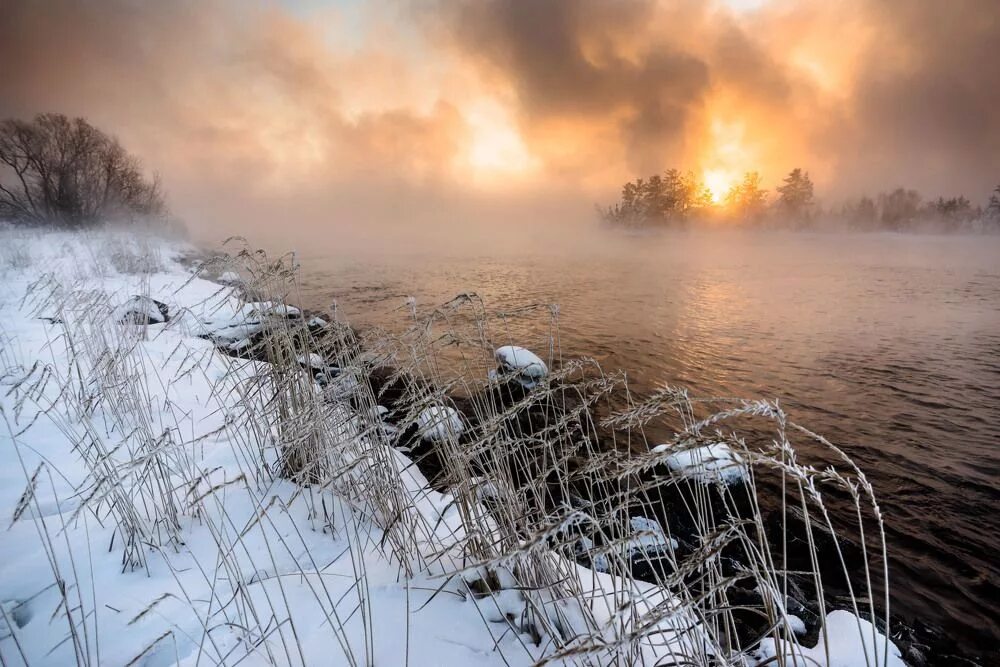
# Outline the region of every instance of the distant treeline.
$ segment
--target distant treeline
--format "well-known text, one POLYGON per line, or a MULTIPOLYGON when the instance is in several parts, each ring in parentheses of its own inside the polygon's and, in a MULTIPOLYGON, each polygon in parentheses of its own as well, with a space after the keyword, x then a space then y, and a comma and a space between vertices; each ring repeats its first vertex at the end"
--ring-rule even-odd
POLYGON ((807 172, 796 167, 772 190, 764 189, 758 172, 749 172, 720 199, 714 199, 710 190, 692 173, 673 169, 624 184, 620 201, 607 208, 598 209, 608 223, 627 226, 679 226, 691 223, 725 221, 764 227, 806 228, 836 226, 862 230, 901 230, 940 229, 954 231, 1000 231, 1000 184, 991 194, 985 206, 975 205, 963 195, 926 200, 915 190, 903 188, 846 201, 838 206, 822 207, 815 197, 814 186, 807 172))

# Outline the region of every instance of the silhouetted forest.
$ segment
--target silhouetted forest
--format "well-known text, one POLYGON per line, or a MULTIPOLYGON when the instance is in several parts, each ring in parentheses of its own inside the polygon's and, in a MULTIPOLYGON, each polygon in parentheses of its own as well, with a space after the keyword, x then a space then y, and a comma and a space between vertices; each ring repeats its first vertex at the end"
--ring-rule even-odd
POLYGON ((773 189, 764 188, 759 172, 747 172, 742 181, 732 186, 722 197, 716 196, 692 173, 673 169, 624 184, 619 202, 599 211, 608 223, 625 226, 679 226, 702 223, 729 222, 752 226, 802 229, 836 227, 867 231, 886 230, 1000 231, 1000 184, 989 196, 984 205, 975 204, 964 195, 926 199, 916 190, 900 187, 890 191, 847 200, 835 205, 823 206, 816 196, 814 185, 808 172, 796 167, 773 189))

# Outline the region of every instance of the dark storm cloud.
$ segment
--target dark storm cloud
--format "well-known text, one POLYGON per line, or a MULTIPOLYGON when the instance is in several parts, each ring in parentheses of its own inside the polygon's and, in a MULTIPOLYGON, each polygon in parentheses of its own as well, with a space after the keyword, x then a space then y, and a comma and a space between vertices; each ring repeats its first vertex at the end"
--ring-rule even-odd
POLYGON ((496 70, 513 84, 528 131, 534 123, 561 119, 588 121, 616 115, 631 166, 642 169, 659 169, 664 156, 682 138, 690 118, 696 113, 709 84, 709 69, 704 61, 663 41, 644 45, 641 53, 629 54, 629 42, 645 31, 657 8, 653 2, 602 2, 597 0, 527 3, 514 0, 499 0, 487 2, 466 2, 453 7, 451 33, 455 43, 471 57, 496 70))
POLYGON ((836 166, 824 180, 842 192, 909 182, 929 190, 983 192, 1000 178, 1000 1, 966 0, 945 3, 934 0, 860 0, 833 6, 809 2, 767 4, 758 12, 742 16, 706 8, 705 3, 575 0, 529 3, 512 0, 487 0, 446 4, 452 40, 466 55, 515 89, 526 131, 543 121, 615 118, 632 173, 650 171, 677 156, 687 137, 698 128, 706 97, 714 90, 731 90, 770 116, 755 128, 756 133, 784 134, 807 154, 794 157, 795 163, 828 162, 836 166), (804 28, 834 43, 816 66, 836 65, 836 39, 849 51, 862 33, 866 44, 843 88, 822 99, 822 90, 801 71, 788 47, 804 28), (845 24, 861 19, 866 30, 846 33, 845 24))

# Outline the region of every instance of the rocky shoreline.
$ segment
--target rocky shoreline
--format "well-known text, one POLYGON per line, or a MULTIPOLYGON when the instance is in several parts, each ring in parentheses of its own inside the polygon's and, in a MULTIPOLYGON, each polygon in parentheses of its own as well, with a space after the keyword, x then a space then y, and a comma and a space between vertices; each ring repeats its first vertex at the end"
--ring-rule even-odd
MULTIPOLYGON (((509 422, 505 427, 519 434, 543 438, 547 425, 560 420, 577 421, 576 433, 595 439, 594 448, 613 447, 606 434, 589 432, 582 422, 597 423, 592 406, 582 404, 576 392, 549 392, 544 400, 531 401, 531 392, 544 382, 554 382, 545 363, 530 351, 512 346, 495 351, 497 366, 483 395, 467 396, 449 393, 390 365, 373 360, 358 377, 356 365, 347 376, 335 361, 346 356, 365 358, 359 333, 318 313, 282 303, 250 301, 250 313, 233 331, 217 330, 204 334, 223 354, 242 359, 271 362, 267 341, 269 324, 279 320, 298 349, 298 361, 332 400, 349 400, 362 384, 378 401, 379 417, 395 447, 406 453, 430 483, 441 490, 448 487, 440 444, 446 434, 465 444, 475 441, 481 415, 476 406, 485 403, 500 405, 509 422), (443 397, 439 404, 414 413, 414 403, 427 394, 443 397), (518 353, 526 362, 518 363, 518 353)), ((807 647, 819 642, 824 617, 837 609, 860 613, 884 632, 884 618, 852 607, 850 591, 858 589, 865 558, 860 546, 842 536, 834 536, 817 524, 808 532, 802 522, 786 523, 775 510, 766 517, 768 534, 795 529, 786 539, 787 569, 804 573, 789 575, 788 612, 801 624, 795 629, 796 641, 807 647), (821 608, 814 580, 805 573, 815 566, 824 573, 825 608, 821 608), (856 580, 846 581, 843 566, 859 575, 856 580), (817 563, 814 552, 824 555, 817 563)), ((740 474, 728 479, 692 476, 679 483, 663 484, 663 479, 676 477, 668 467, 660 465, 644 471, 636 483, 658 490, 650 506, 658 509, 652 517, 639 512, 630 518, 636 533, 614 537, 637 545, 630 553, 631 572, 637 579, 655 583, 675 573, 676 556, 660 557, 668 550, 682 555, 698 548, 698 531, 685 512, 695 498, 709 497, 716 516, 725 517, 736 507, 738 519, 750 513, 751 494, 740 474), (669 537, 660 526, 669 526, 669 537)), ((934 667, 949 665, 984 665, 977 656, 968 654, 945 631, 920 621, 901 620, 896 616, 891 635, 909 666, 934 667)), ((770 629, 763 615, 754 611, 766 604, 758 590, 738 584, 742 564, 739 549, 730 545, 722 554, 727 574, 738 579, 732 589, 735 602, 745 610, 734 614, 741 643, 755 641, 770 629)), ((564 504, 591 509, 600 505, 604 499, 585 496, 596 488, 610 496, 618 490, 580 485, 569 493, 555 486, 535 491, 542 512, 564 504)), ((580 532, 576 537, 575 556, 582 565, 601 570, 601 538, 580 532)), ((236 272, 216 277, 219 284, 239 290, 244 288, 236 272)), ((530 460, 519 458, 506 464, 531 467, 530 460)), ((538 471, 524 471, 525 482, 538 471)), ((487 474, 488 465, 479 463, 480 473, 487 474)))

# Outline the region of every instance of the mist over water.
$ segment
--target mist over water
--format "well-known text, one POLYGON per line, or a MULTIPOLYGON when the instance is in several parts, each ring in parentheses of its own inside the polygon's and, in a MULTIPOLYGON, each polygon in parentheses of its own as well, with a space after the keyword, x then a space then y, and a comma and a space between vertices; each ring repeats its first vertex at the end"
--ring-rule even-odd
MULTIPOLYGON (((411 295, 424 314, 462 292, 477 292, 491 311, 505 311, 532 303, 559 304, 558 331, 563 356, 593 356, 605 370, 627 370, 630 388, 641 395, 663 382, 688 386, 694 395, 778 398, 794 419, 828 437, 852 456, 873 482, 888 524, 894 613, 935 623, 984 650, 994 650, 1000 635, 1000 567, 995 556, 1000 546, 1000 483, 1000 237, 964 236, 706 231, 632 235, 597 228, 569 233, 558 227, 498 229, 492 234, 415 235, 404 244, 398 238, 343 244, 320 240, 299 248, 303 306, 326 310, 335 299, 340 315, 356 326, 402 330, 409 316, 403 302, 411 295)), ((497 345, 513 342, 546 351, 551 321, 547 311, 509 320, 506 331, 494 330, 497 345)))

